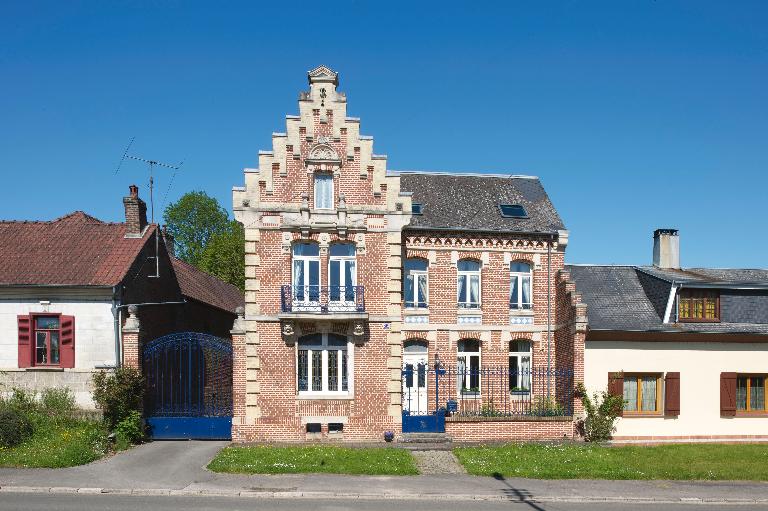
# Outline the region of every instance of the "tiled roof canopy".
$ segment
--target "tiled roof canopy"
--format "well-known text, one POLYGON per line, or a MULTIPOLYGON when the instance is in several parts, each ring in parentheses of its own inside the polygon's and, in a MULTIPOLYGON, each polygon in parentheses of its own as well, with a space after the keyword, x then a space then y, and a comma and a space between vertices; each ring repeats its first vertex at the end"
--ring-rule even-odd
POLYGON ((412 202, 423 204, 423 215, 413 215, 408 228, 518 232, 531 233, 553 233, 566 228, 538 178, 522 176, 482 175, 468 175, 439 173, 400 171, 392 173, 400 175, 401 192, 412 192, 412 202), (528 213, 528 218, 504 218, 499 208, 501 204, 522 205, 528 213))
POLYGON ((126 224, 103 222, 79 210, 52 221, 18 222, 0 222, 0 286, 97 286, 110 287, 120 283, 143 246, 154 231, 154 226, 149 226, 142 238, 125 238, 126 224))
POLYGON ((183 296, 211 305, 220 309, 233 313, 238 306, 244 306, 244 295, 238 288, 214 277, 181 260, 174 257, 172 261, 174 271, 183 296))

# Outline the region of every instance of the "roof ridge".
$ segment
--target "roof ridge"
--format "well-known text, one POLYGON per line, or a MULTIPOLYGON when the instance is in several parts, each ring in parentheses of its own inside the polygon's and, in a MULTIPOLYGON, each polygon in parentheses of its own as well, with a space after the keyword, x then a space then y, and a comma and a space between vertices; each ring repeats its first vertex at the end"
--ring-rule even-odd
POLYGON ((92 221, 100 224, 111 225, 121 225, 125 222, 105 222, 81 210, 76 210, 66 214, 50 220, 0 220, 0 223, 7 224, 51 224, 69 219, 71 218, 80 216, 89 221, 92 221))
POLYGON ((421 170, 400 170, 388 169, 386 173, 393 175, 411 174, 432 175, 440 175, 462 177, 483 177, 492 178, 515 179, 524 179, 541 180, 538 176, 519 174, 510 174, 499 172, 490 172, 486 173, 480 172, 465 172, 443 171, 421 170))

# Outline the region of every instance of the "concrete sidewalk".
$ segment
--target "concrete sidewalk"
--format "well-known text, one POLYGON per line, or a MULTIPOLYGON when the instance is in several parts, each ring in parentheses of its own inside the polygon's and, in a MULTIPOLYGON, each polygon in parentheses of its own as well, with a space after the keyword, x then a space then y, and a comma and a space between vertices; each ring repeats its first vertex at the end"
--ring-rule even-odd
POLYGON ((460 474, 421 476, 355 476, 312 474, 290 475, 250 475, 214 474, 204 467, 227 442, 154 442, 88 465, 66 469, 0 469, 0 492, 105 493, 144 495, 215 495, 268 498, 403 499, 563 502, 644 502, 653 503, 706 502, 768 504, 768 484, 755 482, 610 481, 596 480, 544 480, 479 477, 460 474))

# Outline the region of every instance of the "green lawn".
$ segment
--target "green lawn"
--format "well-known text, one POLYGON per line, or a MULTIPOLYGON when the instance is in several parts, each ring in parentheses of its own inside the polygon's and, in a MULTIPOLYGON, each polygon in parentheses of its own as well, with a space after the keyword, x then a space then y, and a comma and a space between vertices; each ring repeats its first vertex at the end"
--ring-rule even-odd
POLYGON ((555 479, 663 479, 686 480, 768 480, 768 444, 727 445, 719 444, 678 444, 674 445, 606 447, 578 444, 511 444, 503 446, 460 447, 453 451, 470 474, 476 475, 555 479))
POLYGON ((335 446, 312 446, 273 447, 269 446, 235 447, 226 447, 208 465, 208 469, 217 472, 275 474, 298 473, 324 473, 382 475, 416 475, 418 471, 409 452, 401 449, 387 448, 374 448, 358 449, 335 446))
POLYGON ((9 448, 0 447, 0 467, 59 468, 80 465, 94 461, 104 456, 107 451, 107 434, 101 423, 92 421, 72 419, 68 420, 45 422, 38 424, 33 435, 19 445, 9 448))

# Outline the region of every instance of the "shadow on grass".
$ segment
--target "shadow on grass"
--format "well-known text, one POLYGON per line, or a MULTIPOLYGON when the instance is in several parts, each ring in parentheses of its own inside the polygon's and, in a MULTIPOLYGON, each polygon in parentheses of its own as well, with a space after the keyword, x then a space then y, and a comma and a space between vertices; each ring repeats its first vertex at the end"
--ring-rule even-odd
POLYGON ((546 511, 544 507, 539 506, 534 500, 533 494, 529 491, 521 488, 517 488, 511 485, 502 474, 498 472, 494 472, 492 475, 493 478, 503 483, 508 487, 502 490, 503 494, 511 501, 522 503, 528 505, 529 507, 538 511, 546 511))

